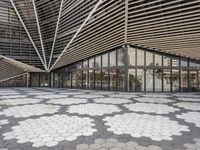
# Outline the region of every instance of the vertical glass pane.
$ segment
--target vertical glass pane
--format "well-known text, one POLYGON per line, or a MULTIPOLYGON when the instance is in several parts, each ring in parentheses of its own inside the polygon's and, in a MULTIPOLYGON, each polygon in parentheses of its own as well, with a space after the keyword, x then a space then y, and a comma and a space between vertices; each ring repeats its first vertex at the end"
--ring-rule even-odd
POLYGON ((197 71, 196 70, 192 71, 194 70, 190 70, 189 80, 190 86, 190 92, 197 92, 198 90, 198 84, 197 71))
POLYGON ((108 54, 107 53, 103 55, 102 56, 102 67, 108 67, 108 54))
POLYGON ((171 80, 171 70, 169 69, 164 69, 163 72, 163 91, 168 92, 172 91, 171 90, 171 82, 170 84, 171 80))
POLYGON ((76 86, 77 88, 81 88, 82 86, 82 71, 76 71, 76 86))
POLYGON ((162 56, 157 54, 154 55, 155 59, 155 66, 162 66, 162 56))
POLYGON ((125 58, 124 49, 122 48, 120 49, 118 49, 117 52, 117 58, 118 66, 124 66, 125 62, 125 58))
POLYGON ((125 91, 125 70, 123 69, 117 69, 117 87, 118 91, 125 91))
MULTIPOLYGON (((33 73, 31 75, 31 83, 32 85, 30 86, 37 87, 39 86, 39 74, 33 73)), ((53 73, 52 74, 53 76, 53 73)), ((52 79, 53 79, 53 78, 52 77, 52 79)), ((53 82, 52 81, 52 83, 53 83, 53 82)))
POLYGON ((135 72, 136 74, 135 69, 129 69, 128 72, 128 91, 135 91, 136 81, 137 78, 136 77, 135 72))
POLYGON ((77 78, 76 71, 73 71, 72 74, 72 87, 76 87, 77 78))
POLYGON ((136 91, 144 91, 144 70, 142 69, 137 69, 137 73, 136 86, 136 91))
POLYGON ((187 67, 188 65, 188 61, 185 59, 181 59, 180 64, 182 67, 187 67))
POLYGON ((175 67, 179 67, 179 58, 176 58, 172 57, 172 66, 175 67))
POLYGON ((147 52, 146 53, 146 66, 153 66, 153 53, 147 52))
POLYGON ((93 70, 89 70, 89 89, 94 89, 94 71, 93 70))
POLYGON ((116 69, 110 69, 110 74, 109 72, 110 76, 110 90, 116 90, 116 84, 117 78, 116 69))
POLYGON ((108 90, 109 80, 109 70, 105 69, 103 70, 102 71, 102 89, 104 90, 108 90))
POLYGON ((94 68, 94 58, 90 58, 89 61, 89 68, 94 68))
POLYGON ((200 67, 200 64, 195 62, 190 61, 189 64, 190 67, 200 67))
POLYGON ((146 72, 146 91, 153 91, 153 78, 154 74, 152 69, 147 69, 146 72))
POLYGON ((127 57, 128 61, 128 65, 133 66, 135 66, 136 54, 136 50, 134 49, 136 48, 128 47, 128 59, 127 57))
POLYGON ((101 56, 97 56, 95 59, 95 67, 101 67, 101 56))
POLYGON ((179 70, 177 69, 173 69, 172 72, 172 91, 175 92, 179 92, 179 70))
POLYGON ((187 92, 188 90, 188 71, 186 70, 181 70, 181 92, 187 92))
POLYGON ((95 70, 95 89, 98 89, 96 90, 101 89, 101 70, 95 70))
POLYGON ((116 66, 116 51, 112 51, 111 53, 110 51, 110 66, 116 66))
POLYGON ((171 58, 167 56, 163 56, 163 66, 171 66, 171 58))
POLYGON ((59 74, 58 73, 54 73, 54 87, 59 88, 59 74))
POLYGON ((83 80, 82 78, 83 84, 83 89, 87 89, 88 87, 88 71, 87 70, 83 70, 83 77, 82 75, 83 80))
POLYGON ((144 66, 144 51, 139 49, 137 49, 137 66, 144 66))
POLYGON ((88 60, 84 60, 86 61, 83 61, 83 68, 88 68, 88 60))
POLYGON ((162 69, 155 69, 154 77, 155 87, 155 91, 160 92, 162 91, 162 69))

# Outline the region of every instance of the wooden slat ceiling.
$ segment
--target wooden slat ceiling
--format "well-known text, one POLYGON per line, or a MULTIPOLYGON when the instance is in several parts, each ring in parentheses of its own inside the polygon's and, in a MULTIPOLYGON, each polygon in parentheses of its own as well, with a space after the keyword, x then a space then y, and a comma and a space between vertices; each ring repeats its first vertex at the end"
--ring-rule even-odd
MULTIPOLYGON (((125 44, 125 35, 127 35, 127 43, 172 54, 188 57, 195 59, 200 60, 200 0, 147 0, 105 0, 82 30, 74 41, 55 66, 54 69, 77 61, 91 56, 108 50, 121 45, 125 44), (127 34, 125 34, 126 29, 125 24, 126 26, 126 2, 128 5, 127 34)), ((55 59, 59 55, 54 55, 55 59)))

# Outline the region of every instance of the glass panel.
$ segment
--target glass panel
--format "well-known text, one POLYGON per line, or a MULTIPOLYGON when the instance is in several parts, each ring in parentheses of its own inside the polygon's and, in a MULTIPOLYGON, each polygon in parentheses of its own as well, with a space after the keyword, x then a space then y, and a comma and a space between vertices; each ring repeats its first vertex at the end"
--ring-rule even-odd
POLYGON ((103 55, 102 56, 102 67, 108 67, 108 54, 107 53, 103 55))
POLYGON ((179 67, 179 58, 176 58, 172 57, 172 67, 179 67))
POLYGON ((162 56, 157 54, 154 55, 155 59, 155 66, 162 66, 162 56))
POLYGON ((65 75, 64 73, 63 81, 64 83, 63 82, 64 87, 70 87, 71 85, 71 75, 70 71, 66 71, 65 75))
MULTIPOLYGON (((48 85, 48 80, 49 82, 48 75, 48 74, 43 73, 45 74, 41 73, 40 76, 40 86, 43 87, 47 87, 48 85)), ((61 79, 60 78, 60 80, 61 80, 61 79)))
POLYGON ((146 53, 146 66, 153 66, 153 53, 147 52, 146 53))
POLYGON ((101 67, 101 56, 97 56, 95 59, 95 67, 101 67))
POLYGON ((94 71, 93 70, 89 70, 89 89, 94 89, 94 71))
POLYGON ((172 72, 172 91, 175 92, 179 92, 179 70, 177 69, 173 69, 172 72))
POLYGON ((181 92, 187 92, 188 90, 188 71, 186 70, 181 70, 181 92))
POLYGON ((94 68, 94 58, 90 58, 89 61, 89 68, 94 68))
POLYGON ((31 75, 31 86, 36 87, 40 86, 39 85, 39 74, 33 73, 31 75))
POLYGON ((142 69, 137 69, 137 73, 136 86, 136 91, 144 91, 144 70, 142 69))
POLYGON ((190 61, 189 64, 190 67, 200 67, 200 64, 199 64, 195 62, 190 61))
POLYGON ((58 88, 59 86, 59 77, 58 73, 55 73, 54 76, 54 87, 58 88))
POLYGON ((147 69, 146 72, 146 91, 153 91, 153 78, 154 74, 152 69, 147 69))
POLYGON ((77 83, 78 85, 77 80, 78 80, 77 73, 78 72, 74 71, 72 73, 72 87, 77 87, 77 83))
POLYGON ((84 60, 86 61, 83 61, 83 68, 88 68, 88 60, 84 60))
POLYGON ((164 69, 163 72, 163 91, 168 92, 172 91, 171 90, 171 82, 170 84, 171 78, 171 70, 169 69, 164 69))
POLYGON ((129 88, 128 86, 128 91, 135 91, 136 81, 136 77, 135 72, 136 74, 135 69, 129 69, 128 72, 128 80, 129 84, 128 82, 129 88))
POLYGON ((109 80, 109 70, 104 69, 103 71, 102 69, 102 89, 104 90, 108 90, 109 80))
POLYGON ((87 89, 88 87, 88 71, 87 70, 83 70, 83 89, 87 89))
POLYGON ((114 52, 110 52, 110 66, 116 66, 116 51, 112 51, 114 52))
POLYGON ((110 90, 116 90, 116 79, 117 81, 116 69, 111 69, 109 74, 110 76, 110 90))
POLYGON ((127 57, 128 61, 128 65, 133 66, 135 66, 136 54, 136 50, 134 49, 136 48, 128 47, 128 59, 127 57))
POLYGON ((182 67, 187 67, 188 65, 188 63, 186 59, 181 59, 180 64, 182 67))
POLYGON ((144 66, 144 51, 142 50, 137 49, 137 66, 144 66))
POLYGON ((117 87, 118 91, 125 91, 125 70, 123 69, 117 69, 117 87))
POLYGON ((163 66, 171 66, 171 58, 167 56, 163 56, 163 66))
POLYGON ((101 70, 95 70, 95 89, 101 89, 101 70))
POLYGON ((196 70, 192 71, 194 70, 190 70, 189 83, 190 81, 190 92, 197 92, 198 90, 198 84, 197 71, 196 70))
POLYGON ((82 71, 76 71, 76 86, 77 88, 81 88, 82 86, 82 71))
POLYGON ((155 82, 154 80, 155 84, 155 91, 160 92, 162 91, 162 69, 155 69, 154 78, 155 82))
POLYGON ((118 67, 119 66, 124 66, 125 58, 124 49, 122 48, 120 49, 118 49, 117 54, 118 67))

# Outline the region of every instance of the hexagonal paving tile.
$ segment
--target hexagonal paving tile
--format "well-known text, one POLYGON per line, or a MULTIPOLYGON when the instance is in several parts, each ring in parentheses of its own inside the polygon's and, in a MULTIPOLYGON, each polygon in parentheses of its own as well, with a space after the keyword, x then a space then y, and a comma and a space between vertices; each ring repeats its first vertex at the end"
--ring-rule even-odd
POLYGON ((69 106, 69 109, 68 107, 67 112, 72 113, 77 113, 81 115, 86 114, 92 116, 100 116, 106 114, 110 114, 114 112, 119 112, 121 111, 118 107, 113 105, 99 104, 82 104, 78 105, 73 105, 69 106))
POLYGON ((180 115, 176 115, 177 118, 183 119, 187 122, 196 124, 195 125, 195 126, 200 127, 200 113, 198 112, 186 112, 188 113, 183 113, 180 115))
POLYGON ((73 97, 82 98, 101 98, 105 96, 101 95, 97 95, 87 94, 81 95, 82 94, 78 95, 74 95, 73 97))
POLYGON ((42 99, 30 98, 20 98, 22 99, 18 99, 4 100, 0 101, 0 105, 14 105, 29 104, 39 103, 43 100, 42 99))
POLYGON ((37 98, 44 99, 44 98, 47 99, 51 99, 60 98, 64 98, 69 97, 67 95, 53 94, 49 94, 47 95, 40 95, 36 96, 37 98))
POLYGON ((1 130, 1 125, 4 125, 9 123, 10 122, 6 119, 2 120, 0 120, 0 128, 1 130))
POLYGON ((145 97, 149 97, 154 98, 152 97, 157 98, 166 98, 171 96, 166 94, 160 94, 150 93, 148 94, 144 94, 141 96, 145 97))
POLYGON ((167 114, 177 111, 179 111, 179 109, 175 108, 174 107, 163 104, 159 104, 143 103, 136 103, 134 104, 129 104, 123 105, 127 108, 132 111, 137 112, 153 113, 160 114, 167 114))
POLYGON ((200 103, 196 103, 184 102, 181 102, 177 103, 173 104, 173 105, 184 108, 184 109, 191 110, 200 110, 200 103))
POLYGON ((114 104, 120 104, 133 102, 131 100, 120 98, 98 98, 100 99, 95 99, 93 100, 97 103, 101 103, 114 104))
POLYGON ((134 99, 140 102, 156 103, 164 103, 162 104, 167 103, 176 102, 173 100, 165 98, 153 97, 142 97, 140 98, 136 98, 134 99))
POLYGON ((139 96, 135 94, 127 94, 125 93, 121 94, 123 93, 119 93, 118 94, 110 95, 107 96, 114 98, 134 98, 139 96))
POLYGON ((182 97, 180 98, 176 98, 181 101, 194 102, 200 102, 200 98, 190 98, 186 97, 182 97))
POLYGON ((11 99, 24 98, 28 96, 24 95, 12 95, 8 94, 10 95, 5 95, 0 98, 5 99, 11 99))
POLYGON ((31 105, 17 106, 10 107, 6 109, 5 109, 0 113, 6 116, 12 116, 16 118, 22 118, 20 117, 24 118, 36 115, 36 116, 46 114, 52 114, 59 111, 60 107, 60 106, 51 105, 41 104, 35 104, 31 105))
POLYGON ((37 147, 46 146, 50 147, 55 146, 61 141, 67 140, 68 141, 73 141, 77 139, 77 137, 82 136, 91 136, 97 130, 92 128, 92 127, 96 125, 94 124, 92 119, 86 117, 82 118, 76 116, 58 115, 54 115, 50 117, 41 117, 37 119, 28 119, 19 123, 19 125, 12 127, 12 131, 3 134, 4 138, 4 140, 17 139, 17 143, 24 143, 29 142, 33 143, 32 147, 37 147))
POLYGON ((128 113, 126 113, 122 115, 116 115, 113 117, 106 117, 102 120, 106 121, 105 125, 109 126, 108 131, 112 131, 115 134, 120 135, 125 134, 129 134, 133 137, 139 138, 142 137, 148 137, 155 141, 168 140, 172 140, 172 136, 175 135, 182 135, 181 131, 190 131, 188 127, 187 126, 179 125, 177 121, 173 121, 166 117, 161 116, 157 115, 156 116, 144 114, 128 113))
POLYGON ((184 147, 188 148, 185 150, 200 150, 200 138, 195 138, 192 140, 196 142, 194 144, 190 143, 186 143, 185 142, 184 147))
POLYGON ((46 102, 49 103, 56 104, 65 105, 78 104, 83 103, 87 103, 88 102, 87 99, 73 98, 64 98, 60 99, 53 99, 46 102))

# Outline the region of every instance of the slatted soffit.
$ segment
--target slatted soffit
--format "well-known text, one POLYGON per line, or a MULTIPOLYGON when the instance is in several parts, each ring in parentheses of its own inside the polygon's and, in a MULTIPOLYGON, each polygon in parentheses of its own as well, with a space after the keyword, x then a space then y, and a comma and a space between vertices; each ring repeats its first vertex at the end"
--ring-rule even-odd
POLYGON ((200 58, 200 0, 52 0, 9 0, 14 3, 15 10, 19 13, 19 17, 27 30, 27 34, 40 59, 47 71, 61 67, 80 60, 125 44, 126 43, 164 52, 193 58, 199 60, 200 58))

